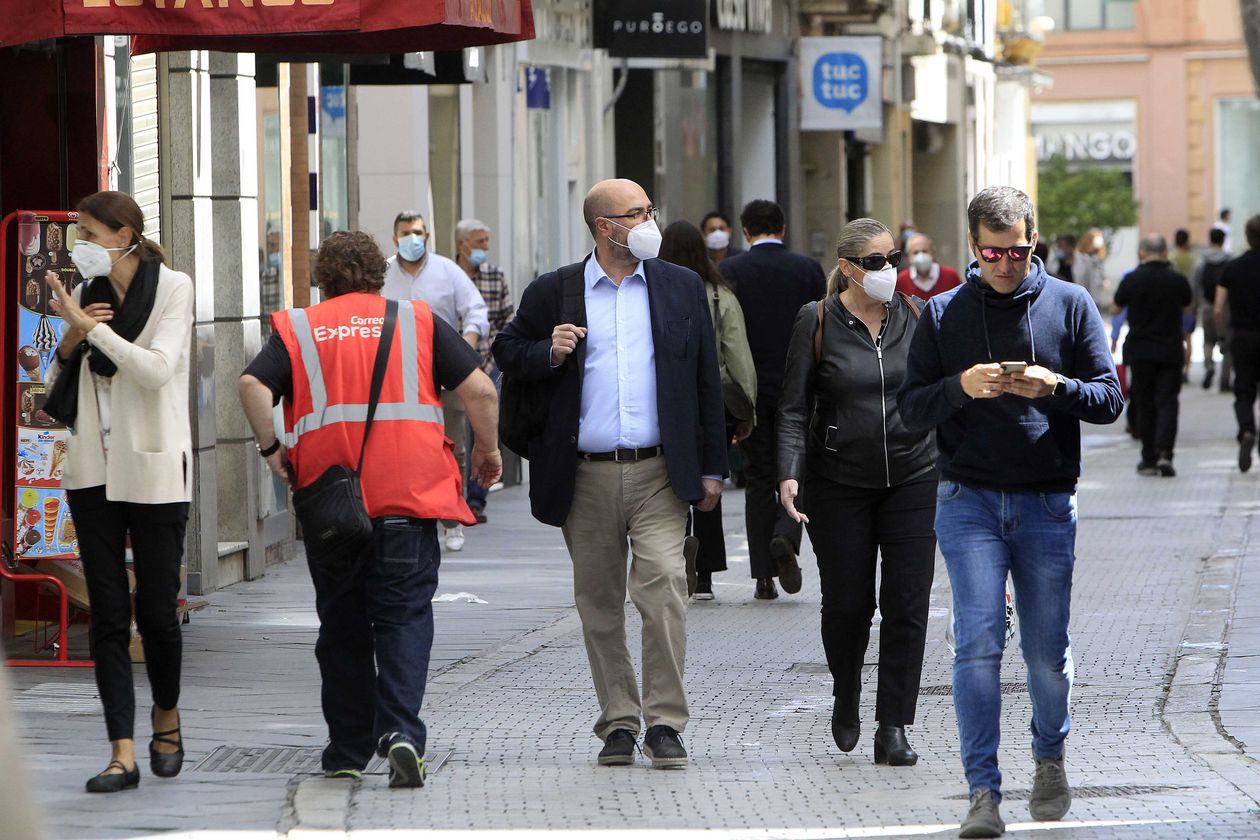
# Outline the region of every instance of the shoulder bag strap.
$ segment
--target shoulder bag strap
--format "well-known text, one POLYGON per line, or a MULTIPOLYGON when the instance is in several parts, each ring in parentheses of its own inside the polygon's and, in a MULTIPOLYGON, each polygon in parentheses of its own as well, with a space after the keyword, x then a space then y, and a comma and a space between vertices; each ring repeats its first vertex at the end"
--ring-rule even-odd
POLYGON ((817 314, 817 328, 814 335, 814 355, 816 365, 821 363, 823 331, 825 302, 825 298, 816 302, 817 314))
POLYGON ((912 315, 915 320, 918 320, 921 314, 921 308, 918 301, 915 297, 908 295, 903 292, 898 292, 911 311, 912 315))
POLYGON ((561 317, 563 323, 570 323, 576 326, 586 326, 585 319, 584 282, 584 263, 579 263, 562 268, 559 273, 562 284, 562 308, 561 317))
POLYGON ((356 476, 360 475, 367 443, 382 388, 397 318, 398 304, 397 300, 387 300, 385 317, 374 363, 365 428, 358 464, 355 471, 356 476))

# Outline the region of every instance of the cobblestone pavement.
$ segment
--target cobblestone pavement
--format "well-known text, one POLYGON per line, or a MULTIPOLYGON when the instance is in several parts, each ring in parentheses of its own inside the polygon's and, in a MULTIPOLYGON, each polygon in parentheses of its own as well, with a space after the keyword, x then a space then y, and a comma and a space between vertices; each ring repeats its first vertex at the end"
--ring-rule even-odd
MULTIPOLYGON (((938 563, 918 720, 909 737, 922 757, 916 768, 881 768, 871 764, 874 670, 868 667, 860 749, 840 755, 829 738, 830 687, 818 634, 818 587, 807 555, 805 591, 770 603, 753 601, 742 537, 728 536, 732 570, 716 579, 717 602, 693 604, 689 614, 688 682, 693 718, 684 737, 693 760, 685 771, 595 767, 591 725, 597 712, 578 625, 571 610, 568 564, 558 532, 528 521, 523 490, 508 490, 493 497, 491 527, 471 531, 465 552, 445 557, 439 593, 470 592, 489 602, 438 604, 438 647, 425 713, 435 757, 454 750, 421 792, 390 792, 378 773, 360 785, 320 780, 277 758, 266 773, 231 755, 244 770, 225 774, 210 767, 225 746, 315 749, 322 743, 309 585, 299 564, 273 569, 265 579, 217 593, 187 629, 185 713, 192 771, 169 783, 147 777, 138 791, 101 799, 80 794, 83 779, 103 763, 103 729, 87 673, 22 672, 13 674, 31 765, 52 837, 131 837, 165 830, 237 838, 330 831, 365 838, 398 829, 615 831, 625 836, 667 831, 679 838, 704 829, 743 838, 953 836, 966 804, 954 722, 944 624, 949 598, 947 577, 938 563), (78 689, 81 711, 40 711, 35 701, 50 682, 64 694, 78 689)), ((1244 743, 1260 744, 1260 516, 1260 474, 1237 474, 1229 399, 1195 389, 1184 392, 1176 480, 1137 477, 1137 451, 1119 426, 1089 431, 1072 626, 1077 671, 1067 768, 1077 797, 1065 823, 1030 823, 1025 802, 1031 779, 1023 669, 1016 654, 1004 665, 1004 814, 1012 834, 1092 838, 1260 837, 1260 774, 1244 743)), ((742 535, 742 499, 726 504, 728 535, 742 535)), ((638 619, 628 606, 632 650, 638 646, 638 619)))

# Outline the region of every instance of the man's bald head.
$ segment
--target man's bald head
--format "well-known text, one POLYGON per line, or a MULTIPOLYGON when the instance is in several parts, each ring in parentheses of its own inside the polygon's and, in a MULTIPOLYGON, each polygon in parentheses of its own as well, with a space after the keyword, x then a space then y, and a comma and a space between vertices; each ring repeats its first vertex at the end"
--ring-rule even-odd
POLYGON ((586 196, 583 207, 584 219, 593 237, 597 239, 596 219, 603 217, 621 215, 637 207, 646 208, 649 203, 646 192, 640 185, 630 179, 608 179, 599 182, 592 187, 586 196))

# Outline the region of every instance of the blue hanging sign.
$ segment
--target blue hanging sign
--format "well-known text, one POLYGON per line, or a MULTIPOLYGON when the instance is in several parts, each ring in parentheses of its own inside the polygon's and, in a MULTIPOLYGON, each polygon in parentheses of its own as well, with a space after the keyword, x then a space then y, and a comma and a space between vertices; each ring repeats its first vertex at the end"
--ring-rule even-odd
POLYGON ((550 69, 533 67, 526 67, 526 99, 527 109, 544 110, 550 110, 551 106, 550 77, 550 69))
POLYGON ((878 36, 864 37, 812 37, 800 39, 800 64, 803 90, 807 93, 802 102, 801 129, 806 130, 833 130, 877 129, 882 127, 882 42, 878 36))

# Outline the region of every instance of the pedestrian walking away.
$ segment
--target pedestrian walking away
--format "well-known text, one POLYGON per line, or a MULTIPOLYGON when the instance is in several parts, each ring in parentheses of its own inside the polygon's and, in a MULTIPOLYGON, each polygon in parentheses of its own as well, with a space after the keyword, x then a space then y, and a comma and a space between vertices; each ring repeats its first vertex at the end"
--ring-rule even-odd
MULTIPOLYGON (((475 219, 460 220, 455 229, 457 254, 456 261, 473 282, 486 305, 488 325, 487 333, 478 340, 477 349, 482 358, 482 370, 497 384, 499 375, 490 351, 493 339, 512 317, 515 307, 503 269, 489 262, 491 232, 483 222, 475 219)), ((480 484, 475 477, 468 476, 466 498, 478 524, 487 522, 486 508, 490 489, 480 484)), ((475 434, 469 434, 469 445, 475 445, 475 434)))
POLYGON ((914 765, 919 757, 908 742, 905 727, 914 723, 922 668, 935 559, 935 449, 928 431, 908 431, 900 417, 896 396, 902 382, 920 303, 895 291, 899 253, 886 225, 865 217, 846 224, 837 241, 837 264, 830 276, 826 299, 800 309, 793 330, 778 413, 779 497, 791 517, 806 524, 817 558, 822 591, 822 639, 833 681, 832 735, 840 751, 852 752, 860 736, 859 706, 862 670, 876 603, 877 554, 882 559, 878 605, 881 614, 874 759, 877 764, 914 765), (805 508, 798 510, 795 503, 803 479, 805 508))
MULTIPOLYGON (((726 415, 726 436, 733 445, 741 442, 751 434, 755 420, 756 390, 756 373, 746 335, 744 315, 730 284, 707 255, 705 242, 698 229, 687 221, 677 221, 668 226, 663 233, 660 259, 695 271, 704 281, 712 319, 726 415)), ((712 510, 702 512, 693 506, 689 516, 689 534, 695 541, 694 569, 689 569, 689 575, 694 574, 693 594, 696 600, 713 600, 712 574, 727 570, 721 503, 720 498, 712 510)))
POLYGON ((926 234, 915 233, 908 238, 902 262, 908 265, 897 274, 897 292, 908 296, 927 299, 950 290, 960 285, 961 281, 955 269, 936 262, 932 240, 926 234))
POLYGON ((968 205, 968 242, 974 256, 962 287, 928 301, 916 330, 898 400, 903 422, 911 430, 937 429, 939 479, 935 530, 952 584, 955 644, 953 691, 970 804, 960 837, 999 837, 1005 830, 1000 814, 1001 778, 997 757, 1001 695, 1000 673, 1006 624, 1005 582, 1012 577, 1032 710, 1031 730, 1035 775, 1029 806, 1034 820, 1058 820, 1069 811, 1071 796, 1064 765, 1073 665, 1068 629, 1077 526, 1076 489, 1081 470, 1081 422, 1114 423, 1122 409, 1122 397, 1102 318, 1086 289, 1050 277, 1032 251, 1037 239, 1032 200, 1017 188, 999 187, 982 190, 968 205))
POLYGON ((746 323, 748 339, 757 373, 757 400, 755 424, 751 435, 740 445, 746 458, 745 513, 751 575, 756 581, 755 598, 763 600, 777 599, 776 577, 786 593, 795 594, 801 590, 802 576, 798 561, 803 526, 792 520, 777 498, 778 478, 776 445, 777 411, 793 323, 802 306, 823 299, 827 285, 819 262, 785 248, 786 223, 782 209, 772 201, 754 200, 746 205, 740 217, 745 239, 751 244, 748 253, 726 259, 719 268, 734 285, 742 311, 756 315, 746 323))
POLYGON ((496 338, 492 351, 502 372, 531 390, 546 416, 545 424, 528 432, 531 513, 543 523, 561 527, 574 569, 574 594, 600 710, 593 733, 605 743, 597 759, 600 765, 632 765, 641 724, 647 724, 642 750, 656 768, 681 767, 688 761, 681 737, 690 716, 683 681, 686 646, 687 581, 682 548, 688 505, 711 511, 720 497, 727 466, 722 390, 704 283, 694 272, 657 259, 661 241, 654 207, 640 185, 621 179, 598 182, 586 196, 582 212, 596 248, 584 261, 541 276, 524 291, 516 316, 496 338), (642 696, 625 639, 626 549, 630 548, 629 595, 642 619, 642 696))
POLYGON ((496 481, 502 468, 496 441, 497 397, 475 351, 422 300, 388 301, 380 296, 387 264, 371 236, 342 230, 323 241, 312 267, 324 301, 315 306, 274 313, 272 337, 240 377, 240 399, 260 452, 275 475, 290 483, 298 494, 316 492, 336 470, 354 470, 361 484, 361 504, 370 520, 370 534, 353 547, 323 551, 309 523, 303 525, 320 626, 315 651, 322 681, 321 704, 330 735, 321 762, 327 776, 358 780, 374 753, 389 759, 389 787, 414 788, 425 784, 426 728, 420 717, 434 632, 432 604, 440 562, 436 520, 450 520, 470 525, 474 520, 461 495, 458 465, 444 433, 440 389, 458 393, 479 436, 470 456, 473 474, 484 483, 496 481), (283 433, 277 437, 273 424, 273 404, 283 403, 283 433))
MULTIPOLYGON (((395 219, 393 240, 398 252, 387 261, 382 296, 396 300, 420 300, 426 302, 433 314, 461 333, 468 344, 475 348, 489 332, 487 306, 476 286, 459 264, 429 250, 431 234, 423 217, 415 210, 399 212, 395 219)), ((441 394, 446 434, 454 444, 454 453, 461 477, 466 477, 467 420, 463 404, 457 393, 444 389, 441 394)), ((449 551, 462 551, 465 541, 463 526, 456 520, 443 520, 443 543, 449 551)))
POLYGON ((1260 214, 1247 220, 1244 230, 1249 249, 1244 254, 1228 263, 1219 275, 1214 312, 1218 332, 1229 328, 1234 368, 1233 392, 1235 396, 1234 408, 1238 427, 1239 467, 1242 472, 1249 471, 1256 442, 1255 402, 1260 374, 1260 214))
POLYGON ((1193 268, 1192 287, 1200 301, 1199 319, 1203 328, 1204 374, 1201 386, 1206 390, 1211 389, 1216 372, 1215 352, 1219 345, 1222 355, 1219 388, 1222 393, 1232 393, 1233 356, 1228 328, 1228 308, 1224 312, 1227 328, 1223 331, 1219 330, 1214 312, 1217 286, 1226 264, 1232 259, 1232 255, 1224 249, 1225 231, 1213 227, 1209 232, 1209 245, 1193 268))
POLYGON ((68 293, 55 271, 45 277, 67 326, 47 371, 50 406, 64 393, 70 414, 56 417, 74 429, 68 439, 62 480, 77 533, 89 597, 96 678, 112 752, 109 766, 86 783, 87 792, 110 793, 138 786, 141 774, 134 753, 135 692, 129 651, 133 605, 126 565, 126 545, 130 537, 135 581, 134 606, 152 695, 150 768, 155 776, 172 777, 180 772, 184 756, 179 709, 182 643, 177 606, 185 533, 192 491, 192 454, 188 394, 189 349, 193 323, 193 285, 188 275, 167 268, 162 248, 144 236, 143 212, 128 194, 104 190, 78 203, 77 240, 70 258, 86 282, 68 293))
POLYGON ((1128 333, 1124 347, 1124 361, 1131 375, 1130 392, 1142 446, 1141 459, 1136 469, 1140 475, 1171 477, 1176 475, 1173 462, 1184 361, 1183 316, 1193 310, 1193 294, 1188 280, 1173 268, 1168 258, 1166 241, 1162 235, 1150 234, 1142 238, 1139 247, 1139 265, 1122 280, 1114 297, 1112 310, 1116 315, 1127 308, 1128 333))

